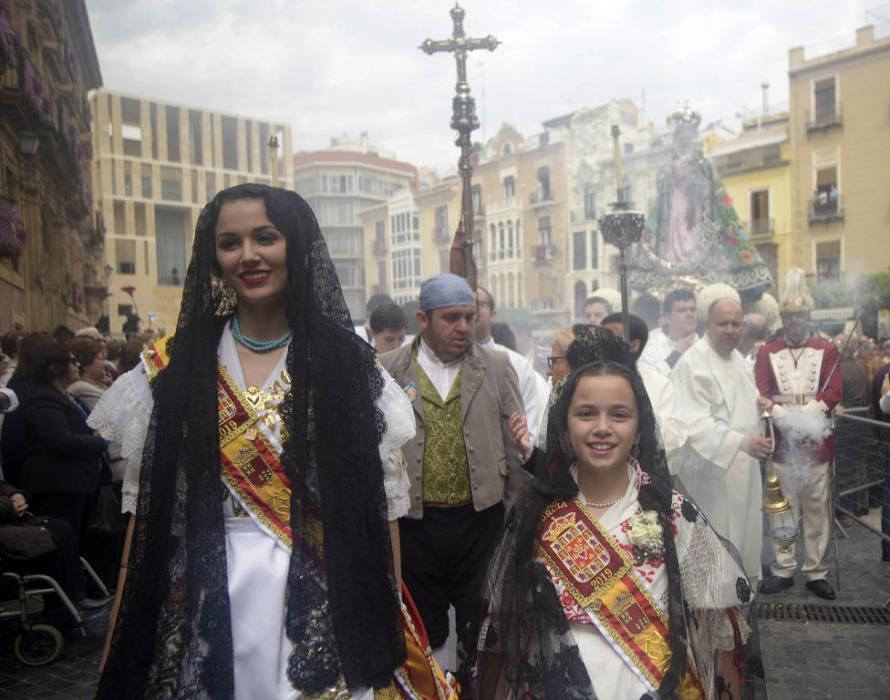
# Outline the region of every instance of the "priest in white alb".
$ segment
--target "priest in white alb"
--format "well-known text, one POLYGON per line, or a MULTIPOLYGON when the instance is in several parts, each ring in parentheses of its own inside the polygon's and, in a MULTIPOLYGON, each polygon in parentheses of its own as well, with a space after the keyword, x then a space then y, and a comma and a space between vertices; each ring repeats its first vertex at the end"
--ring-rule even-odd
POLYGON ((769 458, 773 441, 760 435, 756 388, 751 367, 737 350, 743 325, 743 310, 737 299, 723 298, 713 302, 708 309, 706 332, 682 357, 670 376, 675 389, 675 412, 687 427, 687 442, 672 462, 671 467, 717 532, 732 543, 739 552, 747 575, 753 579, 761 577, 760 557, 762 543, 761 478, 758 460, 769 458))

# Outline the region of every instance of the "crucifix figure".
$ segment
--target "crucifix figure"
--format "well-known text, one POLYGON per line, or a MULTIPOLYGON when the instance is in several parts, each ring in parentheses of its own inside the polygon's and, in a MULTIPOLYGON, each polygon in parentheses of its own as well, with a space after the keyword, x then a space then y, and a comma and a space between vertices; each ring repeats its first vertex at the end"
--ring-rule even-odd
POLYGON ((450 12, 453 22, 453 34, 448 40, 425 40, 419 48, 429 55, 439 52, 449 52, 454 54, 457 70, 456 94, 453 100, 453 110, 450 126, 459 133, 455 143, 460 147, 459 170, 462 180, 461 220, 452 245, 451 271, 464 276, 475 290, 476 283, 476 268, 473 256, 473 221, 474 215, 471 184, 472 168, 470 161, 471 142, 470 133, 479 127, 474 101, 467 81, 466 60, 468 51, 486 49, 493 52, 500 42, 491 35, 484 38, 468 38, 463 27, 465 12, 457 3, 450 12))

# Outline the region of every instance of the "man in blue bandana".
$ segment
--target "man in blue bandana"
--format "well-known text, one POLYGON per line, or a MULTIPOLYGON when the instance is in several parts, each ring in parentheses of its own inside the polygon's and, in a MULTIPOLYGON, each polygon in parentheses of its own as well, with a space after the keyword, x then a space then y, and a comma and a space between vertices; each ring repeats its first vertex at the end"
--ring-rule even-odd
POLYGON ((454 605, 458 631, 469 621, 472 590, 486 568, 505 513, 505 497, 509 502, 527 476, 521 469, 519 455, 511 445, 508 420, 513 412, 523 413, 517 376, 506 354, 488 351, 475 343, 476 297, 464 278, 446 272, 422 283, 417 318, 422 331, 411 344, 380 356, 381 363, 405 391, 414 406, 418 435, 403 447, 411 486, 411 510, 400 522, 402 575, 423 619, 434 652, 445 668, 455 669, 454 659, 446 659, 442 649, 449 634, 448 609, 454 605))

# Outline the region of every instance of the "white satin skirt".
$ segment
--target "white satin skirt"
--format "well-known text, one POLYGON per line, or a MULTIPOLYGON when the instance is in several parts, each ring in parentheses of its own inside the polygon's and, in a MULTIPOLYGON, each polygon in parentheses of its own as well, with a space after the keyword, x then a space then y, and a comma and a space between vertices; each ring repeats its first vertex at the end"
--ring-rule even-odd
MULTIPOLYGON (((282 544, 264 532, 249 517, 225 518, 228 585, 231 610, 235 692, 235 700, 294 700, 301 697, 301 693, 292 687, 287 677, 287 662, 293 646, 285 631, 285 599, 290 553, 282 544)), ((373 700, 373 692, 369 689, 355 692, 350 696, 357 700, 373 700)))

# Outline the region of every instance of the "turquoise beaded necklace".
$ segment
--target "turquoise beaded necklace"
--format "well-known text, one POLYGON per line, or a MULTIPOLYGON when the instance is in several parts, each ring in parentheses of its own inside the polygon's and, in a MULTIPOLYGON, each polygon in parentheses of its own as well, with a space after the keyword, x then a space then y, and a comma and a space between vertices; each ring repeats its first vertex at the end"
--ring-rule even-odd
POLYGON ((250 350, 257 353, 264 353, 285 347, 289 342, 292 336, 292 332, 290 330, 279 338, 267 341, 256 341, 244 335, 240 327, 237 316, 232 318, 231 328, 232 336, 238 343, 250 350))

